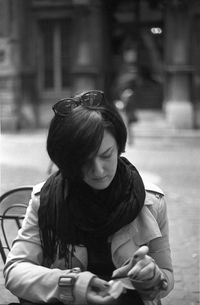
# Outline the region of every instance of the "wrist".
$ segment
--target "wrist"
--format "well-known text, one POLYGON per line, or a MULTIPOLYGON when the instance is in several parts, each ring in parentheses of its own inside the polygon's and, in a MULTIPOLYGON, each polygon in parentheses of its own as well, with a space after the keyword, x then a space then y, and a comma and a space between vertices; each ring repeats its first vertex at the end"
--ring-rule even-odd
POLYGON ((73 268, 68 272, 60 277, 58 282, 59 290, 59 299, 62 303, 67 305, 72 304, 87 304, 87 290, 90 282, 95 275, 87 271, 82 272, 81 273, 79 268, 73 268))
POLYGON ((161 270, 157 265, 158 264, 155 264, 154 273, 152 278, 147 281, 151 282, 153 287, 156 287, 161 290, 166 290, 168 286, 168 283, 163 272, 161 270))
POLYGON ((75 283, 77 279, 80 272, 80 269, 78 268, 73 268, 67 273, 61 276, 60 277, 58 281, 59 291, 59 297, 61 301, 65 304, 67 304, 74 303, 75 299, 74 292, 75 283))
POLYGON ((153 290, 158 291, 163 290, 167 290, 168 286, 168 283, 166 278, 164 274, 157 265, 154 266, 156 266, 155 268, 153 277, 149 279, 143 280, 130 279, 133 285, 137 290, 142 291, 151 291, 153 290))
POLYGON ((97 276, 88 271, 84 271, 79 274, 74 287, 74 292, 76 303, 77 304, 87 304, 87 294, 88 288, 92 279, 97 276))

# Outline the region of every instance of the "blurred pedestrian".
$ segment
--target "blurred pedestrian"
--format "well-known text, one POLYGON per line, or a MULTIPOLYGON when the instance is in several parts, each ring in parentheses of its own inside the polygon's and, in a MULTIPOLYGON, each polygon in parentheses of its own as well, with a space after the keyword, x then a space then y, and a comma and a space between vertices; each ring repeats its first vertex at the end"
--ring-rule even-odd
POLYGON ((135 124, 138 120, 138 118, 136 112, 136 107, 134 97, 134 92, 132 87, 130 85, 130 89, 127 85, 127 88, 123 90, 120 96, 122 103, 123 101, 125 116, 126 114, 126 123, 127 127, 129 144, 133 144, 134 135, 133 130, 133 124, 135 124))
POLYGON ((121 62, 119 63, 114 82, 112 93, 115 100, 115 103, 119 111, 123 118, 127 128, 128 134, 128 140, 129 144, 133 144, 134 133, 133 132, 134 123, 138 122, 137 111, 137 106, 138 108, 137 102, 135 98, 135 91, 139 81, 138 69, 137 64, 137 52, 136 47, 133 42, 128 39, 124 44, 122 48, 121 57, 121 62))
POLYGON ((55 163, 59 170, 50 176, 45 183, 35 186, 25 219, 11 250, 8 256, 4 271, 6 286, 10 291, 23 300, 37 304, 41 303, 86 304, 94 305, 101 304, 125 305, 160 304, 160 299, 166 296, 173 287, 173 273, 170 254, 166 205, 162 191, 156 187, 146 188, 138 171, 127 159, 121 156, 125 149, 127 136, 125 124, 116 109, 106 101, 102 91, 93 90, 71 98, 67 98, 56 103, 53 108, 55 114, 50 125, 47 141, 47 150, 51 160, 55 163))

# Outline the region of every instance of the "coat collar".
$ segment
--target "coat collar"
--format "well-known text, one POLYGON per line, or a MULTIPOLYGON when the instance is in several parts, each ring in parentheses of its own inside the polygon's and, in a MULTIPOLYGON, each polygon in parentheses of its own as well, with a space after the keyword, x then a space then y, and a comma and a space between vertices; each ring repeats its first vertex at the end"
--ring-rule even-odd
POLYGON ((148 205, 145 205, 142 210, 141 212, 135 220, 130 225, 131 229, 128 231, 133 233, 135 243, 139 246, 145 244, 149 243, 151 240, 162 236, 160 229, 157 222, 155 218, 152 214, 147 206, 148 205))
POLYGON ((142 245, 147 244, 152 240, 154 239, 162 236, 159 226, 155 218, 149 209, 148 205, 149 206, 153 204, 152 194, 147 193, 144 206, 140 213, 134 221, 122 228, 118 231, 111 237, 112 247, 112 252, 115 253, 115 251, 125 244, 129 243, 131 248, 132 247, 138 247, 142 245))

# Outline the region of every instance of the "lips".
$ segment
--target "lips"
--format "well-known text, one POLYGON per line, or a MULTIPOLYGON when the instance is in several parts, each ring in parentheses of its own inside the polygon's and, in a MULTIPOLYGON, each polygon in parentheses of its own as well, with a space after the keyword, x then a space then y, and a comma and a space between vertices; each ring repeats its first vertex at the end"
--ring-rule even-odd
POLYGON ((106 175, 105 177, 95 178, 93 178, 94 181, 99 182, 104 180, 108 177, 106 175))

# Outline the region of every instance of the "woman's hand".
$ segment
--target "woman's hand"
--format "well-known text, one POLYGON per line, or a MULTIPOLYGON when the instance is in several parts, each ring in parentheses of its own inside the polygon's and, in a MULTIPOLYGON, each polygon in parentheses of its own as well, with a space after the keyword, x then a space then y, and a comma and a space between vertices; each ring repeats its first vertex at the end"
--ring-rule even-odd
POLYGON ((88 304, 92 305, 101 304, 112 305, 116 304, 116 300, 109 294, 110 285, 105 281, 97 277, 94 277, 91 281, 87 291, 87 300, 88 304))
POLYGON ((155 267, 156 265, 154 261, 151 257, 147 255, 148 251, 149 250, 147 246, 144 246, 140 248, 135 252, 133 257, 128 264, 120 268, 116 269, 113 273, 113 277, 116 277, 127 276, 131 279, 144 281, 145 280, 149 280, 153 278, 155 274, 155 267))
POLYGON ((133 257, 128 264, 118 269, 113 272, 113 277, 119 277, 128 276, 130 279, 134 287, 147 299, 153 299, 158 293, 161 289, 166 290, 168 286, 167 282, 162 272, 155 262, 151 257, 147 255, 149 249, 145 245, 136 251, 133 257))
MULTIPOLYGON (((129 279, 139 280, 143 281, 153 279, 155 275, 155 271, 156 267, 155 261, 149 256, 145 254, 140 256, 141 255, 137 255, 137 251, 134 256, 135 264, 129 271, 127 275, 131 278, 129 279)), ((138 251, 139 252, 140 248, 138 251)))

